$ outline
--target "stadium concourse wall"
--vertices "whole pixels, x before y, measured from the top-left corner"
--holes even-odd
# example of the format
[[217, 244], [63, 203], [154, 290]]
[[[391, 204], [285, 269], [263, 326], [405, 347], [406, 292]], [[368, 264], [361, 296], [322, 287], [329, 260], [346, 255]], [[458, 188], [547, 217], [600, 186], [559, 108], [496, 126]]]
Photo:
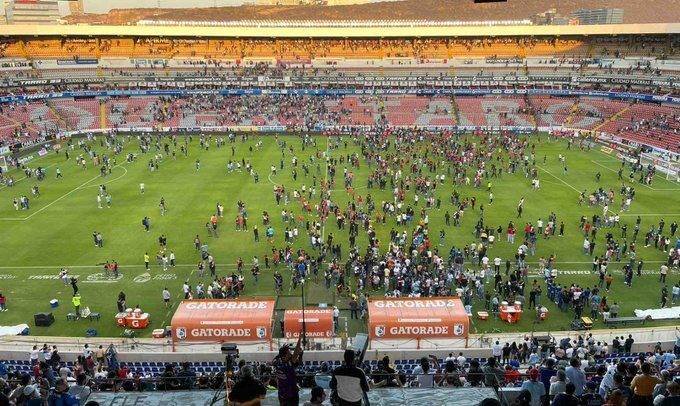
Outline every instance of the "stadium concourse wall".
[[[444, 357], [451, 352], [464, 352], [466, 357], [491, 357], [491, 345], [497, 340], [502, 343], [515, 341], [522, 342], [528, 337], [552, 337], [558, 342], [563, 338], [568, 337], [573, 340], [592, 332], [596, 341], [604, 341], [610, 344], [615, 336], [631, 334], [635, 341], [631, 352], [652, 352], [656, 344], [660, 343], [663, 349], [672, 349], [676, 339], [680, 334], [677, 326], [662, 326], [653, 328], [611, 329], [584, 331], [535, 332], [526, 332], [483, 334], [469, 334], [466, 347], [464, 339], [456, 340], [422, 340], [422, 345], [420, 349], [405, 347], [410, 343], [405, 340], [373, 340], [365, 358], [369, 360], [378, 360], [387, 354], [392, 359], [415, 359], [431, 354]], [[173, 353], [172, 340], [147, 338], [135, 339], [113, 338], [89, 338], [26, 336], [0, 336], [0, 360], [25, 360], [34, 345], [41, 346], [45, 343], [57, 346], [64, 359], [68, 361], [75, 361], [76, 357], [82, 354], [83, 345], [88, 343], [91, 348], [113, 344], [118, 352], [120, 361], [127, 362], [135, 361], [176, 362], [190, 361], [195, 362], [224, 361], [219, 343], [187, 344], [178, 345]], [[352, 340], [334, 339], [313, 340], [313, 343], [322, 343], [322, 350], [308, 350], [305, 354], [305, 361], [316, 361], [342, 360], [342, 350], [352, 345]], [[271, 351], [268, 343], [248, 344], [238, 344], [241, 357], [249, 361], [271, 361], [276, 354], [279, 346], [288, 343], [294, 344], [296, 339], [273, 339], [272, 344], [275, 351]]]

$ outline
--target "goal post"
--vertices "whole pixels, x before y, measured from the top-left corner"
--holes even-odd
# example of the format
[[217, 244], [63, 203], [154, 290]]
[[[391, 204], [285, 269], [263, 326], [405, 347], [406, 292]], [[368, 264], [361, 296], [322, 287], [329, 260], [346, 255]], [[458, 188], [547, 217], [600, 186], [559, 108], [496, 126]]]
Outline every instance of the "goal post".
[[657, 174], [669, 181], [674, 182], [680, 182], [680, 158], [677, 154], [669, 155], [662, 155], [646, 153], [642, 153], [640, 157], [641, 158], [640, 163], [645, 167], [651, 164], [655, 167]]
[[0, 155], [0, 172], [2, 173], [6, 173], [8, 170], [8, 165], [7, 160], [5, 156]]

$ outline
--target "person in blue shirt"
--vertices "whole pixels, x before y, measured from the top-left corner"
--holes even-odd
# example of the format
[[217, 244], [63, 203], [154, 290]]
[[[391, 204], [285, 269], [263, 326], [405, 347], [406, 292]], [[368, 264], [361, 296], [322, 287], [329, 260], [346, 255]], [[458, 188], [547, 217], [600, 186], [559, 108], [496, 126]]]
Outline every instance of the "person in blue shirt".
[[552, 358], [548, 358], [545, 362], [545, 366], [541, 367], [539, 371], [540, 375], [540, 381], [544, 384], [546, 393], [549, 389], [551, 384], [550, 379], [558, 373], [554, 367], [556, 361]]
[[533, 406], [538, 406], [542, 404], [542, 400], [546, 395], [546, 390], [544, 384], [538, 380], [539, 376], [539, 371], [535, 368], [531, 368], [527, 374], [529, 379], [523, 382], [521, 387], [522, 391], [527, 391], [531, 394], [530, 405]]
[[54, 393], [48, 397], [48, 406], [79, 406], [80, 402], [73, 396], [68, 394], [68, 383], [63, 379], [61, 379], [56, 382], [55, 386]]
[[565, 372], [567, 377], [568, 381], [574, 384], [575, 388], [575, 395], [579, 397], [583, 394], [583, 392], [586, 382], [586, 378], [585, 374], [581, 369], [581, 361], [575, 357], [570, 360], [570, 366], [566, 368]]

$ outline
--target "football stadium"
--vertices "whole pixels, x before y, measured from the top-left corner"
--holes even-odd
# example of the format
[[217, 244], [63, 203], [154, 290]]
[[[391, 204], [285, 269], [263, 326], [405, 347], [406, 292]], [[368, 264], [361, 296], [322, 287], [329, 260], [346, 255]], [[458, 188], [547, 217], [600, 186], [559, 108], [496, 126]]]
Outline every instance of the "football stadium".
[[5, 0], [0, 9], [0, 405], [585, 405], [680, 405], [680, 0], [582, 0], [208, 1], [108, 2], [101, 0]]

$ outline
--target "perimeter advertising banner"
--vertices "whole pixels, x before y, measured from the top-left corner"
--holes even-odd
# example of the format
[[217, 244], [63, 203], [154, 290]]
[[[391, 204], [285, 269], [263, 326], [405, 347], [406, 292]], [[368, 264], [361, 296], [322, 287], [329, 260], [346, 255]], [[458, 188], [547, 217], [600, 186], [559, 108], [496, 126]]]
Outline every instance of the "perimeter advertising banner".
[[469, 319], [462, 302], [459, 298], [451, 297], [443, 297], [439, 298], [390, 298], [369, 300], [368, 306], [369, 314], [369, 334], [372, 339], [406, 339], [437, 338], [441, 339], [452, 338], [464, 338], [468, 336], [469, 330]]
[[214, 299], [181, 301], [172, 319], [172, 335], [174, 343], [183, 342], [240, 342], [269, 341], [272, 337], [272, 324], [275, 300], [267, 298], [268, 299], [221, 300]]
[[[304, 314], [304, 318], [306, 334], [307, 338], [332, 338], [334, 333], [333, 316], [333, 310], [321, 308], [306, 308]], [[301, 335], [303, 319], [302, 314], [302, 310], [298, 309], [285, 310], [284, 317], [284, 334], [285, 338], [297, 338]]]

